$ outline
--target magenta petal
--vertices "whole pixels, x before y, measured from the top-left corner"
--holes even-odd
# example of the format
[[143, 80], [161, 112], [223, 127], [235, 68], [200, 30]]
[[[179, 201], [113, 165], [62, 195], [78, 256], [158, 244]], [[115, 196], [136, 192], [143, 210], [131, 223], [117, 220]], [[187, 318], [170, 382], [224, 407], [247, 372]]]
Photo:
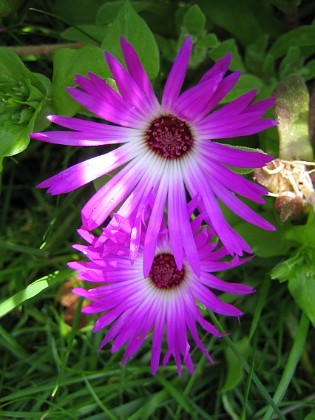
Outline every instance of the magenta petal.
[[144, 264], [143, 268], [144, 272], [144, 276], [147, 277], [151, 268], [156, 248], [157, 242], [157, 236], [161, 226], [167, 194], [167, 188], [165, 184], [161, 183], [157, 192], [156, 200], [153, 207], [145, 239], [144, 248]]
[[210, 159], [220, 163], [238, 168], [259, 168], [265, 166], [269, 162], [275, 158], [265, 153], [260, 152], [248, 151], [237, 148], [235, 148], [222, 144], [212, 142], [208, 142], [204, 144], [204, 151]]
[[39, 184], [37, 188], [48, 188], [48, 192], [53, 195], [68, 192], [78, 188], [103, 175], [110, 172], [118, 167], [119, 167], [131, 159], [131, 150], [129, 145], [125, 145], [128, 147], [123, 146], [120, 148], [106, 154], [95, 157], [75, 165], [48, 179]]
[[107, 62], [115, 80], [120, 93], [123, 98], [129, 103], [136, 107], [139, 112], [145, 116], [149, 113], [153, 111], [151, 104], [146, 101], [144, 96], [141, 90], [134, 80], [119, 62], [110, 54], [106, 52], [105, 54]]
[[175, 60], [169, 75], [166, 82], [163, 92], [162, 99], [162, 106], [167, 110], [171, 110], [173, 104], [176, 100], [179, 94], [183, 84], [186, 72], [191, 51], [192, 47], [192, 43], [191, 39], [188, 35], [185, 41], [178, 54]]
[[68, 88], [68, 91], [74, 100], [75, 100], [93, 113], [101, 118], [120, 125], [129, 127], [138, 128], [140, 124], [144, 121], [144, 117], [138, 114], [132, 106], [125, 103], [122, 98], [121, 99], [117, 93], [115, 100], [110, 101], [114, 103], [112, 103], [100, 98], [97, 102], [94, 97], [84, 92], [78, 90], [74, 88]]
[[228, 190], [221, 186], [220, 188], [214, 187], [214, 191], [218, 198], [228, 207], [235, 213], [245, 220], [263, 229], [275, 231], [275, 227], [256, 213], [246, 205]]
[[134, 163], [130, 163], [122, 169], [119, 173], [112, 178], [99, 190], [93, 196], [82, 209], [82, 220], [84, 229], [92, 230], [101, 225], [108, 216], [135, 187], [141, 178], [141, 172], [133, 169], [134, 167]]
[[121, 41], [121, 46], [123, 51], [124, 57], [128, 70], [130, 74], [136, 82], [141, 90], [143, 94], [145, 94], [147, 98], [149, 103], [154, 107], [158, 107], [158, 102], [150, 82], [148, 77], [132, 45], [127, 42], [125, 38], [122, 37], [120, 41]]
[[227, 71], [229, 67], [232, 57], [232, 55], [233, 54], [229, 53], [215, 63], [204, 75], [201, 79], [200, 82], [202, 82], [206, 80], [211, 78], [218, 73], [223, 73], [224, 75]]

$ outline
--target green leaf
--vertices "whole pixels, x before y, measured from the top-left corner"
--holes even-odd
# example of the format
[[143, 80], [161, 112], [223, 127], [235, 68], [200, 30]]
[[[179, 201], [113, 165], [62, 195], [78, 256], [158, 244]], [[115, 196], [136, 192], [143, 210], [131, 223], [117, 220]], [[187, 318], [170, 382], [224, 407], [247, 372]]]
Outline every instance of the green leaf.
[[204, 14], [198, 5], [192, 5], [185, 14], [183, 20], [183, 25], [188, 32], [192, 34], [197, 33], [201, 31], [205, 28], [206, 20], [206, 18]]
[[279, 158], [289, 160], [302, 160], [313, 161], [313, 153], [308, 134], [308, 119], [309, 97], [307, 88], [302, 78], [296, 74], [288, 76], [283, 82], [282, 81], [274, 91], [277, 100], [274, 106], [274, 112], [276, 119], [279, 123], [278, 128], [280, 139], [280, 145]]
[[292, 226], [286, 230], [285, 237], [286, 239], [302, 245], [305, 245], [312, 248], [315, 248], [315, 218], [314, 211], [310, 210], [308, 217], [307, 223], [304, 225], [298, 225]]
[[269, 34], [264, 34], [255, 40], [254, 42], [250, 44], [245, 52], [245, 63], [248, 70], [255, 74], [261, 74], [262, 68], [262, 64], [265, 58], [265, 52], [267, 48], [269, 40]]
[[296, 29], [286, 33], [278, 38], [274, 43], [270, 49], [269, 52], [275, 60], [286, 54], [289, 48], [294, 46], [296, 47], [311, 46], [315, 46], [315, 21], [312, 25], [302, 26]]
[[284, 281], [288, 281], [288, 288], [291, 294], [300, 308], [308, 317], [315, 327], [315, 256], [314, 249], [303, 245], [296, 253], [294, 256], [279, 264], [271, 271], [271, 279], [277, 279], [282, 282]]
[[88, 71], [98, 74], [100, 77], [105, 78], [110, 76], [110, 72], [108, 67], [104, 58], [104, 53], [102, 49], [93, 45], [89, 45], [78, 49], [71, 49], [67, 48], [61, 49], [55, 52], [53, 58], [54, 65], [53, 78], [53, 99], [54, 105], [58, 113], [65, 115], [71, 116], [77, 113], [81, 108], [80, 104], [79, 104], [71, 98], [66, 89], [67, 86], [74, 86], [74, 79], [76, 74], [86, 75]]
[[137, 52], [142, 63], [150, 79], [155, 79], [159, 72], [159, 51], [154, 36], [146, 23], [135, 11], [128, 1], [119, 11], [112, 25], [108, 29], [101, 46], [105, 49], [110, 52], [119, 60], [123, 63], [123, 55], [121, 49], [119, 40], [121, 36], [124, 36], [133, 46]]
[[[111, 1], [107, 2], [100, 7], [97, 14], [96, 21], [97, 25], [108, 25], [112, 23], [115, 19], [117, 15], [121, 8], [125, 5], [126, 1], [124, 0], [118, 0], [116, 1]], [[142, 1], [132, 1], [132, 6], [137, 13], [148, 9], [153, 11], [161, 5], [155, 3], [154, 5], [151, 1], [146, 1], [140, 0]]]
[[31, 73], [25, 66], [19, 57], [14, 53], [7, 48], [3, 47], [0, 47], [0, 83], [14, 82], [17, 80], [22, 80], [26, 78], [30, 78]]
[[301, 51], [299, 47], [293, 46], [288, 49], [288, 50], [280, 65], [279, 70], [280, 80], [281, 80], [287, 77], [292, 74], [293, 71], [296, 71], [303, 66], [303, 61], [301, 57]]
[[51, 85], [49, 80], [43, 75], [31, 72], [23, 63], [17, 55], [8, 49], [4, 48], [0, 48], [0, 136], [1, 140], [0, 145], [0, 156], [11, 156], [21, 152], [26, 149], [30, 140], [28, 135], [32, 132], [35, 126], [45, 128], [50, 124], [46, 119], [45, 109], [50, 100], [51, 90]]
[[288, 286], [290, 292], [293, 297], [300, 308], [307, 316], [315, 328], [315, 260], [314, 255], [310, 256], [302, 263], [294, 273], [294, 275], [289, 279]]
[[[292, 241], [285, 240], [284, 236], [285, 230], [281, 227], [277, 225], [277, 230], [272, 232], [270, 231], [263, 230], [253, 225], [251, 225], [245, 222], [240, 222], [235, 228], [240, 235], [247, 241], [252, 249], [254, 254], [262, 258], [270, 258], [272, 257], [286, 255], [288, 251], [292, 246]], [[262, 216], [266, 218], [266, 215], [262, 215]]]
[[[225, 393], [233, 389], [240, 383], [243, 378], [244, 374], [244, 370], [242, 365], [239, 359], [235, 354], [231, 348], [227, 347], [225, 351], [225, 355], [227, 366], [227, 374], [224, 385], [221, 389], [221, 393]], [[236, 347], [245, 359], [248, 357], [250, 350], [250, 343], [249, 339], [246, 335], [242, 340], [235, 344]]]
[[272, 279], [277, 279], [281, 282], [284, 282], [289, 280], [290, 276], [292, 276], [297, 267], [301, 265], [303, 261], [303, 257], [301, 256], [299, 252], [297, 254], [290, 258], [278, 264], [272, 269], [271, 274], [270, 274]]
[[70, 276], [74, 272], [71, 270], [65, 270], [61, 272], [57, 271], [49, 275], [35, 281], [28, 286], [24, 289], [9, 298], [0, 304], [0, 317], [2, 317], [15, 308], [24, 302], [34, 297], [40, 293], [47, 288], [60, 283]]
[[297, 72], [305, 81], [307, 81], [311, 80], [315, 78], [315, 60], [310, 60], [303, 66], [299, 69], [298, 68]]

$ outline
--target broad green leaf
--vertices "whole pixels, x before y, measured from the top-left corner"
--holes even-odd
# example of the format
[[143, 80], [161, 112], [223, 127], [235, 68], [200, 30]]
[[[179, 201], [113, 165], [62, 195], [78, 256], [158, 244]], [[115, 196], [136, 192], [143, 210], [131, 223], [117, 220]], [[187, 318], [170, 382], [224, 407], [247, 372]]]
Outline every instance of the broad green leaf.
[[313, 25], [302, 26], [294, 30], [287, 32], [278, 38], [274, 43], [268, 52], [276, 59], [277, 59], [286, 54], [289, 48], [293, 46], [297, 47], [310, 46], [315, 46], [315, 23], [311, 24]]
[[103, 50], [100, 48], [92, 45], [88, 45], [78, 49], [72, 49], [66, 48], [56, 51], [53, 57], [54, 66], [53, 77], [53, 99], [54, 105], [58, 113], [65, 115], [71, 116], [77, 113], [81, 108], [81, 106], [71, 98], [66, 89], [67, 86], [74, 86], [74, 79], [76, 74], [80, 74], [86, 76], [88, 72], [92, 72], [98, 74], [100, 77], [105, 78], [110, 76], [110, 72], [105, 60]]
[[302, 245], [305, 245], [312, 248], [315, 248], [315, 218], [314, 211], [310, 210], [308, 217], [307, 223], [304, 225], [293, 225], [288, 229], [286, 230], [285, 237], [288, 240], [294, 241]]
[[298, 267], [299, 269], [295, 271], [295, 275], [289, 278], [288, 287], [291, 294], [302, 311], [307, 315], [311, 322], [315, 328], [315, 259], [313, 254], [312, 260], [304, 261], [303, 264]]
[[123, 62], [123, 56], [120, 45], [120, 37], [123, 36], [131, 43], [137, 52], [142, 63], [150, 79], [155, 79], [159, 72], [159, 51], [154, 36], [146, 23], [135, 11], [129, 2], [126, 2], [119, 11], [113, 23], [108, 29], [101, 46], [105, 49], [113, 54], [119, 61]]
[[263, 230], [253, 225], [244, 222], [240, 222], [235, 228], [240, 235], [247, 241], [252, 249], [254, 254], [262, 258], [269, 258], [279, 256], [286, 255], [288, 251], [292, 246], [293, 242], [285, 239], [284, 234], [284, 230], [281, 226], [277, 226], [277, 230], [272, 232], [270, 231]]
[[[96, 21], [97, 25], [101, 25], [101, 26], [110, 24], [113, 22], [121, 8], [125, 5], [126, 1], [124, 0], [118, 0], [116, 1], [110, 1], [103, 4], [99, 9], [96, 17]], [[153, 12], [160, 4], [155, 4], [150, 1], [145, 1], [132, 1], [132, 6], [137, 13], [150, 8]]]
[[0, 47], [0, 83], [15, 82], [17, 80], [22, 80], [26, 78], [30, 78], [31, 73], [25, 66], [19, 57], [7, 48], [3, 47]]
[[[244, 370], [242, 365], [239, 359], [231, 349], [228, 346], [225, 351], [225, 355], [227, 367], [227, 375], [223, 386], [220, 391], [222, 393], [228, 392], [236, 387], [240, 383], [243, 378], [244, 374]], [[247, 359], [250, 349], [250, 344], [249, 339], [246, 335], [242, 340], [235, 344], [239, 352]]]
[[315, 410], [312, 411], [308, 414], [306, 416], [304, 420], [315, 420]]
[[313, 161], [313, 153], [308, 134], [308, 119], [309, 97], [308, 91], [304, 82], [298, 74], [294, 74], [289, 76], [282, 82], [278, 85], [274, 92], [277, 100], [274, 106], [274, 111], [275, 117], [279, 124], [278, 128], [280, 139], [280, 145], [279, 158], [289, 160], [302, 160]]

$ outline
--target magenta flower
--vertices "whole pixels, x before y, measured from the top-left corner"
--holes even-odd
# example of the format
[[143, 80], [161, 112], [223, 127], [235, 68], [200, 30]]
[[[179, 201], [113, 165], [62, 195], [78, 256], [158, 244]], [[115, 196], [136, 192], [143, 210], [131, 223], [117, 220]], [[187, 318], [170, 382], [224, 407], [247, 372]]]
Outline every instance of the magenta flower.
[[221, 261], [229, 254], [225, 247], [217, 248], [217, 243], [211, 242], [212, 234], [208, 229], [200, 229], [201, 216], [197, 217], [191, 225], [196, 247], [200, 256], [200, 277], [196, 277], [185, 257], [181, 269], [177, 268], [170, 244], [167, 230], [162, 221], [162, 229], [158, 236], [157, 245], [151, 269], [147, 278], [143, 274], [143, 264], [144, 234], [140, 242], [138, 258], [131, 264], [129, 254], [129, 239], [132, 226], [116, 214], [107, 229], [105, 228], [99, 239], [83, 229], [78, 232], [90, 245], [77, 245], [73, 247], [82, 252], [89, 260], [88, 262], [73, 262], [68, 265], [78, 272], [80, 278], [92, 283], [92, 289], [77, 288], [72, 291], [76, 294], [89, 299], [92, 303], [82, 309], [85, 314], [101, 314], [94, 326], [94, 333], [112, 324], [99, 348], [113, 340], [112, 353], [126, 345], [123, 364], [134, 355], [148, 337], [152, 335], [151, 369], [154, 374], [159, 367], [164, 336], [165, 332], [167, 349], [162, 362], [163, 367], [167, 364], [171, 355], [175, 360], [179, 375], [182, 371], [181, 359], [192, 374], [194, 368], [190, 354], [190, 345], [188, 339], [188, 331], [191, 338], [212, 364], [210, 355], [198, 336], [197, 327], [198, 323], [205, 331], [220, 338], [220, 332], [202, 316], [198, 308], [198, 302], [214, 313], [238, 318], [243, 313], [232, 305], [223, 302], [215, 295], [214, 290], [235, 294], [250, 294], [254, 290], [249, 286], [227, 282], [215, 277], [212, 273], [235, 267], [249, 259], [241, 261], [237, 255], [231, 261]]
[[274, 102], [272, 98], [251, 104], [255, 96], [255, 91], [251, 91], [219, 109], [214, 109], [239, 79], [239, 71], [226, 76], [231, 57], [227, 55], [216, 63], [202, 78], [197, 85], [180, 94], [192, 47], [191, 38], [187, 37], [172, 67], [159, 103], [146, 74], [133, 47], [122, 37], [121, 44], [127, 70], [109, 53], [104, 54], [118, 88], [119, 93], [94, 73], [87, 78], [77, 75], [76, 82], [80, 89], [68, 88], [70, 95], [78, 102], [97, 116], [111, 124], [53, 115], [48, 118], [53, 122], [70, 130], [35, 133], [30, 137], [38, 140], [65, 145], [81, 146], [120, 145], [113, 150], [77, 164], [42, 182], [38, 187], [47, 189], [52, 194], [67, 193], [119, 168], [118, 172], [101, 188], [97, 191], [82, 209], [83, 229], [92, 230], [102, 224], [114, 210], [126, 219], [133, 215], [131, 246], [136, 250], [140, 235], [139, 226], [147, 207], [152, 206], [144, 247], [144, 274], [148, 275], [154, 258], [158, 236], [164, 213], [167, 207], [170, 244], [178, 269], [181, 269], [184, 252], [196, 275], [200, 272], [198, 252], [193, 239], [187, 205], [187, 199], [196, 201], [198, 212], [205, 214], [205, 222], [212, 227], [230, 254], [242, 255], [243, 251], [251, 252], [250, 247], [231, 227], [225, 219], [219, 205], [218, 199], [239, 216], [247, 221], [264, 229], [273, 230], [272, 226], [241, 201], [234, 193], [258, 203], [265, 203], [261, 196], [267, 193], [265, 189], [230, 170], [229, 166], [244, 168], [260, 168], [273, 158], [263, 153], [240, 150], [212, 141], [233, 137], [250, 135], [269, 128], [276, 124], [273, 120], [260, 118]]

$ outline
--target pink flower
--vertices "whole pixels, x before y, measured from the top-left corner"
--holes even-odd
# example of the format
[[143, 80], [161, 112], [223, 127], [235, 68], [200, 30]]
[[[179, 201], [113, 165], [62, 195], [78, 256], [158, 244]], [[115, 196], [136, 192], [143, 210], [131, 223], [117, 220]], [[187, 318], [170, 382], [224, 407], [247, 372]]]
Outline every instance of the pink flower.
[[92, 283], [92, 289], [77, 288], [72, 291], [76, 294], [89, 299], [92, 303], [81, 310], [87, 314], [101, 314], [94, 325], [94, 332], [109, 327], [100, 348], [112, 341], [112, 352], [116, 352], [125, 345], [123, 364], [134, 356], [145, 340], [152, 334], [151, 370], [155, 374], [159, 366], [163, 344], [166, 340], [166, 352], [161, 365], [165, 366], [172, 355], [175, 360], [179, 375], [181, 375], [183, 362], [192, 374], [194, 368], [190, 353], [191, 346], [188, 339], [188, 332], [192, 340], [213, 364], [210, 355], [198, 336], [197, 328], [198, 324], [207, 332], [219, 338], [222, 334], [203, 317], [198, 308], [199, 303], [214, 313], [238, 318], [243, 313], [234, 306], [223, 302], [215, 295], [214, 290], [235, 294], [245, 294], [252, 293], [253, 289], [245, 285], [227, 282], [216, 277], [212, 273], [238, 266], [249, 259], [240, 260], [238, 256], [229, 261], [223, 261], [229, 253], [225, 247], [217, 248], [217, 243], [211, 242], [212, 232], [204, 228], [200, 229], [202, 217], [198, 216], [191, 224], [194, 239], [200, 258], [200, 277], [195, 276], [185, 256], [181, 270], [177, 268], [169, 240], [169, 234], [163, 222], [158, 238], [152, 266], [148, 276], [143, 275], [143, 256], [145, 231], [144, 227], [139, 249], [138, 257], [132, 265], [129, 256], [129, 238], [132, 227], [128, 221], [115, 214], [110, 224], [98, 238], [83, 229], [78, 232], [89, 244], [73, 246], [85, 255], [89, 261], [68, 263], [70, 267], [78, 271], [79, 278]]
[[165, 209], [167, 208], [169, 232], [169, 243], [178, 268], [182, 267], [184, 252], [196, 275], [200, 272], [199, 258], [191, 229], [187, 200], [196, 200], [198, 212], [205, 214], [205, 221], [221, 240], [230, 254], [242, 255], [243, 251], [251, 252], [250, 247], [232, 228], [225, 219], [219, 205], [218, 199], [239, 216], [247, 221], [264, 229], [273, 230], [272, 226], [241, 201], [234, 193], [258, 203], [265, 203], [261, 196], [266, 194], [266, 190], [232, 171], [229, 167], [256, 168], [263, 166], [273, 158], [264, 153], [241, 150], [215, 142], [221, 139], [254, 134], [276, 125], [273, 120], [260, 118], [274, 102], [272, 98], [253, 103], [256, 91], [251, 91], [219, 109], [214, 109], [235, 84], [239, 77], [239, 71], [226, 76], [231, 57], [227, 55], [217, 62], [201, 79], [197, 85], [181, 93], [192, 46], [191, 38], [187, 37], [174, 63], [166, 82], [160, 104], [135, 51], [125, 39], [120, 39], [127, 70], [108, 52], [105, 56], [118, 88], [119, 93], [98, 76], [91, 73], [88, 78], [77, 76], [76, 81], [79, 88], [67, 88], [72, 97], [98, 117], [111, 123], [86, 121], [81, 119], [53, 115], [49, 117], [51, 121], [72, 131], [55, 131], [33, 134], [31, 138], [52, 143], [77, 146], [118, 145], [115, 149], [75, 165], [41, 183], [39, 188], [47, 188], [51, 194], [67, 193], [113, 171], [119, 170], [104, 186], [97, 191], [82, 209], [83, 229], [92, 230], [102, 224], [115, 209], [121, 217], [128, 218], [133, 215], [133, 226], [131, 244], [139, 242], [140, 234], [138, 227], [145, 211], [153, 204], [144, 245], [144, 272], [147, 277], [153, 262], [159, 233]]

